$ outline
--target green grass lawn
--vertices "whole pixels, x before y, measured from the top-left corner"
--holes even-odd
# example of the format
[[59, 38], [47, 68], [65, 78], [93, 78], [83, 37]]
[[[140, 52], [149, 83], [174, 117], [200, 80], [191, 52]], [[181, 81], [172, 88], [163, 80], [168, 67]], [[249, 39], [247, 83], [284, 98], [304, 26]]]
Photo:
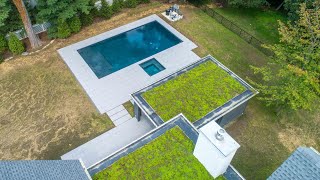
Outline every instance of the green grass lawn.
[[[281, 115], [277, 115], [272, 109], [267, 107], [254, 97], [249, 103], [244, 115], [239, 118], [236, 122], [227, 127], [227, 131], [238, 141], [241, 146], [235, 156], [232, 163], [243, 176], [248, 179], [266, 179], [290, 154], [293, 151], [300, 145], [312, 146], [317, 149], [320, 150], [320, 117], [320, 112], [310, 112], [300, 111]], [[195, 51], [199, 56], [212, 55], [238, 75], [244, 79], [249, 78], [259, 82], [259, 77], [255, 76], [250, 68], [250, 65], [259, 66], [265, 65], [268, 59], [265, 55], [258, 50], [247, 43], [238, 36], [207, 15], [197, 8], [188, 6], [180, 8], [184, 15], [184, 19], [175, 23], [170, 23], [176, 28], [199, 46]]]
[[142, 95], [149, 104], [164, 121], [167, 121], [182, 112], [191, 122], [195, 122], [210, 112], [246, 90], [246, 88], [233, 78], [225, 71], [211, 61], [208, 61], [187, 72], [182, 74], [175, 78], [165, 83], [146, 92]]
[[[185, 179], [199, 179], [203, 180], [208, 179], [214, 179], [207, 171], [203, 165], [199, 162], [193, 154], [194, 145], [190, 139], [186, 137], [179, 127], [174, 127], [153, 141], [122, 158], [117, 161], [109, 167], [93, 176], [93, 180], [114, 179]], [[223, 177], [218, 179], [224, 179]]]
[[278, 28], [278, 24], [277, 20], [286, 21], [285, 14], [271, 9], [265, 9], [267, 10], [262, 9], [242, 8], [227, 8], [215, 8], [215, 10], [226, 18], [230, 20], [237, 25], [248, 32], [255, 37], [266, 43], [271, 44], [277, 43], [279, 40]]

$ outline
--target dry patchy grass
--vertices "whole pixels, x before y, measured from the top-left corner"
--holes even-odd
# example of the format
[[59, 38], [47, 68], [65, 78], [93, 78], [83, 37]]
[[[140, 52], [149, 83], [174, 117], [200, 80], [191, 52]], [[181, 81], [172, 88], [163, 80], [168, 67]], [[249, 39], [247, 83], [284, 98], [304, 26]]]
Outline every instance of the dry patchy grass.
[[0, 159], [56, 159], [64, 153], [80, 145], [114, 126], [107, 116], [98, 114], [98, 113], [83, 90], [72, 75], [67, 67], [60, 58], [56, 50], [63, 47], [133, 21], [148, 15], [160, 12], [168, 6], [157, 2], [143, 5], [136, 9], [130, 9], [116, 15], [108, 21], [101, 21], [85, 28], [79, 33], [65, 40], [56, 40], [52, 45], [38, 53], [28, 56], [21, 56], [0, 65], [0, 137]]

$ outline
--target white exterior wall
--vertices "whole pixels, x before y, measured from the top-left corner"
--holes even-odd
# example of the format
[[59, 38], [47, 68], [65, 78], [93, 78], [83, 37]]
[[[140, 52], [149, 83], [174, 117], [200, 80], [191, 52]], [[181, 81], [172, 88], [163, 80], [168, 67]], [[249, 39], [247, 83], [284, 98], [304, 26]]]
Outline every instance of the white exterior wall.
[[237, 150], [241, 146], [228, 134], [223, 132], [223, 140], [219, 140], [215, 137], [218, 130], [222, 129], [215, 121], [211, 121], [211, 122], [207, 124], [199, 129], [199, 136], [193, 153], [196, 158], [200, 161], [211, 175], [215, 178], [222, 174], [226, 171], [232, 160]]
[[194, 151], [194, 155], [205, 167], [210, 174], [215, 178], [224, 173], [227, 169], [236, 151], [230, 154], [226, 157], [210, 142], [202, 132], [200, 132]]

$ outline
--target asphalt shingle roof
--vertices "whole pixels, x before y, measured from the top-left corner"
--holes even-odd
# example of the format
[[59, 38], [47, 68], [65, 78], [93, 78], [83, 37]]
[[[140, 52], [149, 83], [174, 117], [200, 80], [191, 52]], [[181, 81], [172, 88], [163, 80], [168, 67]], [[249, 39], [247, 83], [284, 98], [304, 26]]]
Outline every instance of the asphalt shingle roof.
[[0, 179], [3, 180], [61, 180], [88, 180], [90, 179], [85, 170], [81, 164], [79, 160], [21, 160], [17, 161], [0, 161]]
[[294, 151], [286, 161], [267, 179], [270, 180], [294, 180], [298, 179], [309, 180], [313, 180], [320, 179], [320, 154], [313, 150], [314, 149], [304, 147], [300, 147], [295, 151]]

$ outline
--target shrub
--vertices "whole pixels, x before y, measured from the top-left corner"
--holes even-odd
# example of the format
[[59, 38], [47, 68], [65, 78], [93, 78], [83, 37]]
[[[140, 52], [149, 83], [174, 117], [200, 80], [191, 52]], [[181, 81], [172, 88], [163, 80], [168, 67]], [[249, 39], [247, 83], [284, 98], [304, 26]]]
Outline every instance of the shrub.
[[140, 3], [150, 3], [150, 0], [139, 0]]
[[81, 23], [83, 26], [87, 26], [92, 24], [94, 19], [94, 17], [92, 11], [90, 11], [89, 14], [82, 13], [80, 16]]
[[0, 54], [2, 54], [7, 48], [7, 40], [6, 40], [4, 35], [0, 35]]
[[15, 34], [11, 33], [9, 38], [8, 45], [10, 51], [14, 54], [20, 54], [24, 52], [25, 50], [23, 43], [24, 42], [22, 42], [17, 38]]
[[125, 7], [130, 8], [135, 8], [138, 4], [137, 0], [127, 0], [123, 3], [125, 3]]
[[125, 3], [124, 0], [117, 0], [119, 3], [120, 4], [120, 8], [124, 8], [125, 7]]
[[114, 0], [112, 5], [112, 9], [114, 13], [116, 13], [120, 11], [121, 9], [122, 4], [121, 4], [120, 0]]
[[70, 23], [69, 25], [71, 32], [77, 33], [78, 32], [81, 30], [81, 22], [79, 17], [78, 16], [74, 16], [74, 17], [70, 19]]
[[111, 18], [113, 13], [112, 11], [112, 7], [104, 0], [101, 0], [101, 7], [99, 11], [100, 16], [107, 19]]
[[2, 53], [0, 53], [0, 65], [4, 60], [4, 58]]
[[64, 38], [62, 39], [69, 37], [71, 35], [71, 31], [69, 25], [68, 26], [67, 22], [63, 21], [64, 22], [58, 22], [57, 31], [57, 37], [60, 38]]
[[51, 27], [47, 30], [47, 34], [50, 39], [57, 38], [57, 27], [52, 25], [53, 26], [49, 26]]

